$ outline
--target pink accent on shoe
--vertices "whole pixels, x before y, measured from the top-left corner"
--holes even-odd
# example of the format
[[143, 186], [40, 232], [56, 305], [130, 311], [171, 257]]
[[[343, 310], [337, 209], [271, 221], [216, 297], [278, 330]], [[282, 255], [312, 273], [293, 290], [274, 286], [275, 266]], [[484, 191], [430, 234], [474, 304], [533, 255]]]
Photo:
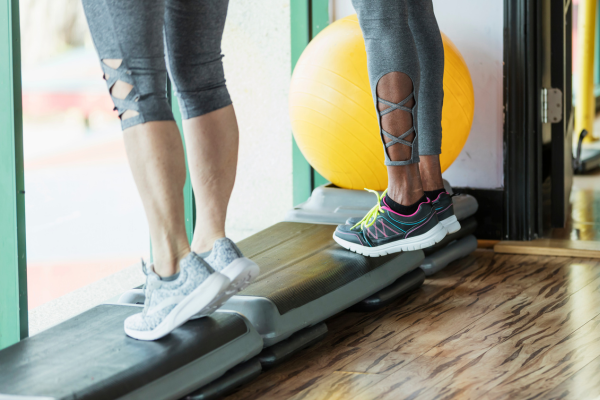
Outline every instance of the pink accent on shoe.
[[404, 217], [410, 217], [415, 215], [419, 212], [421, 205], [431, 203], [431, 200], [429, 199], [425, 202], [420, 203], [418, 209], [413, 214], [409, 215], [404, 215], [396, 212], [391, 209], [387, 204], [384, 197], [383, 201], [385, 205], [386, 206], [382, 207], [384, 209], [397, 215]]
[[446, 208], [440, 211], [436, 212], [438, 214], [444, 212], [449, 209], [449, 208], [453, 206], [453, 204], [450, 204], [450, 205], [446, 207]]
[[364, 244], [362, 240], [358, 234], [349, 233], [345, 232], [339, 232], [337, 233], [344, 234], [353, 235], [357, 237], [358, 238], [360, 243], [362, 244], [360, 245], [364, 245]]
[[387, 238], [389, 236], [386, 232], [385, 230], [386, 228], [391, 231], [395, 234], [399, 234], [400, 233], [396, 231], [391, 228], [381, 220], [378, 222], [381, 222], [382, 228], [378, 228], [376, 223], [373, 225], [375, 233], [374, 235], [370, 230], [370, 228], [367, 228], [367, 232], [370, 237], [374, 239], [379, 239], [378, 231], [379, 233], [380, 231], [382, 235]]
[[438, 200], [439, 200], [439, 199], [441, 195], [442, 194], [446, 194], [451, 195], [447, 192], [444, 192], [440, 193], [436, 199], [432, 201], [434, 202]]
[[408, 238], [409, 234], [428, 223], [434, 215], [435, 214], [431, 214], [431, 215], [427, 221], [426, 221], [420, 225], [419, 225], [415, 227], [406, 233], [405, 239]]
[[398, 234], [400, 233], [396, 231], [391, 228], [386, 224], [385, 225], [384, 221], [381, 221], [383, 227], [388, 229], [394, 233], [394, 234]]

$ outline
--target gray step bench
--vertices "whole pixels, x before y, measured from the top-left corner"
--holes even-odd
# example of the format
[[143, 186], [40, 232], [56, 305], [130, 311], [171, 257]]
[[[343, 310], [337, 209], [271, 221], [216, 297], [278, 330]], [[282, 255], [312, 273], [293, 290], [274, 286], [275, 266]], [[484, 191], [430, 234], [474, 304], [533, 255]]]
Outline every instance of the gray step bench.
[[126, 336], [123, 330], [123, 321], [129, 316], [142, 310], [140, 306], [110, 305], [100, 305], [45, 331], [0, 351], [0, 396], [1, 400], [100, 399], [178, 399], [217, 379], [230, 369], [256, 356], [263, 348], [262, 340], [252, 325], [239, 314], [218, 312], [207, 318], [191, 321], [160, 340], [152, 342], [138, 341]]
[[226, 302], [220, 309], [239, 312], [252, 323], [263, 338], [265, 347], [270, 347], [286, 339], [295, 333], [319, 323], [331, 316], [350, 307], [384, 288], [402, 276], [418, 268], [424, 258], [423, 251], [406, 252], [383, 257], [369, 258], [343, 249], [331, 238], [336, 226], [289, 222], [281, 222], [238, 243], [243, 253], [261, 267], [261, 274], [250, 286]]

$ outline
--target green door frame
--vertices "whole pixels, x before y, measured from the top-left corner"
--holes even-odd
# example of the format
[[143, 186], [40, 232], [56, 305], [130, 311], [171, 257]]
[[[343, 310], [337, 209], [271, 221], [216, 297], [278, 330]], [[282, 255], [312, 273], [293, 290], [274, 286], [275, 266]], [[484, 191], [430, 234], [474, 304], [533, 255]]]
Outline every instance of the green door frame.
[[186, 167], [186, 181], [183, 189], [184, 199], [185, 221], [186, 231], [190, 245], [192, 241], [195, 223], [195, 204], [193, 191], [191, 183], [189, 170], [185, 140], [183, 132], [182, 117], [179, 105], [170, 81], [168, 81], [167, 88], [167, 93], [168, 93], [174, 118], [176, 122], [180, 132], [184, 148], [185, 161]]
[[[291, 28], [291, 58], [292, 72], [301, 55], [311, 39], [313, 38], [329, 24], [329, 0], [292, 0], [290, 6]], [[293, 201], [294, 205], [300, 204], [308, 199], [314, 188], [328, 182], [326, 179], [313, 169], [302, 154], [293, 137], [292, 149], [293, 171]]]
[[[186, 169], [186, 179], [183, 190], [185, 223], [187, 237], [190, 245], [192, 241], [195, 224], [195, 202], [190, 177], [185, 140], [182, 123], [182, 117], [178, 101], [177, 101], [171, 80], [167, 79], [167, 92], [169, 103], [170, 103], [174, 118], [179, 130], [183, 144]], [[152, 243], [150, 239], [150, 260], [153, 261], [152, 248]]]
[[25, 234], [25, 202], [23, 154], [21, 86], [20, 47], [19, 0], [1, 0], [0, 5], [0, 349], [7, 347], [28, 336], [27, 280]]

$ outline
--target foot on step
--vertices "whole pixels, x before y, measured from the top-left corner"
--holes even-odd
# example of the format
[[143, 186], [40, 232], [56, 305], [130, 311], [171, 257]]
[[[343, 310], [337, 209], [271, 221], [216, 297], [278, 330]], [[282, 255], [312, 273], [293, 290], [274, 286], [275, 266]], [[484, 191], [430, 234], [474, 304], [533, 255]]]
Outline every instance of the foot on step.
[[182, 325], [194, 316], [196, 318], [210, 315], [224, 303], [231, 296], [227, 293], [231, 282], [226, 276], [218, 272], [199, 256], [193, 252], [180, 261], [180, 272], [169, 279], [159, 277], [154, 271], [152, 265], [142, 267], [147, 276], [145, 288], [145, 299], [143, 311], [127, 318], [124, 323], [124, 330], [127, 335], [139, 340], [158, 340]]
[[378, 203], [365, 217], [354, 225], [339, 225], [333, 235], [334, 240], [343, 247], [357, 253], [367, 256], [376, 257], [394, 253], [421, 249], [429, 247], [441, 241], [447, 233], [445, 228], [438, 220], [436, 212], [430, 200], [421, 203], [416, 212], [410, 215], [402, 215], [392, 210], [385, 202], [385, 191], [380, 197], [377, 192], [373, 191], [377, 195]]
[[455, 233], [461, 229], [461, 226], [454, 213], [453, 203], [451, 195], [445, 191], [443, 191], [435, 198], [429, 198], [436, 212], [438, 219], [444, 226], [449, 234]]
[[231, 283], [228, 289], [228, 294], [235, 294], [247, 287], [258, 275], [260, 271], [258, 265], [251, 260], [245, 257], [233, 241], [227, 238], [223, 238], [216, 240], [209, 255], [205, 257], [205, 261], [213, 268], [230, 279]]

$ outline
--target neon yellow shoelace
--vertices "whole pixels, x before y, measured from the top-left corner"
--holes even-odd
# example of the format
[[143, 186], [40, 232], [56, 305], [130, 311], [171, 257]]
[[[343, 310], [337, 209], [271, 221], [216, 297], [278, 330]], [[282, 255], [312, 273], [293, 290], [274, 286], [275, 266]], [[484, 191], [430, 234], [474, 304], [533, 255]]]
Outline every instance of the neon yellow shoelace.
[[371, 192], [375, 194], [377, 198], [377, 203], [363, 218], [363, 219], [353, 226], [351, 229], [353, 229], [359, 226], [363, 229], [370, 227], [374, 224], [378, 215], [384, 212], [381, 208], [380, 204], [383, 198], [387, 192], [387, 188], [380, 196], [377, 191], [365, 188], [365, 190]]

